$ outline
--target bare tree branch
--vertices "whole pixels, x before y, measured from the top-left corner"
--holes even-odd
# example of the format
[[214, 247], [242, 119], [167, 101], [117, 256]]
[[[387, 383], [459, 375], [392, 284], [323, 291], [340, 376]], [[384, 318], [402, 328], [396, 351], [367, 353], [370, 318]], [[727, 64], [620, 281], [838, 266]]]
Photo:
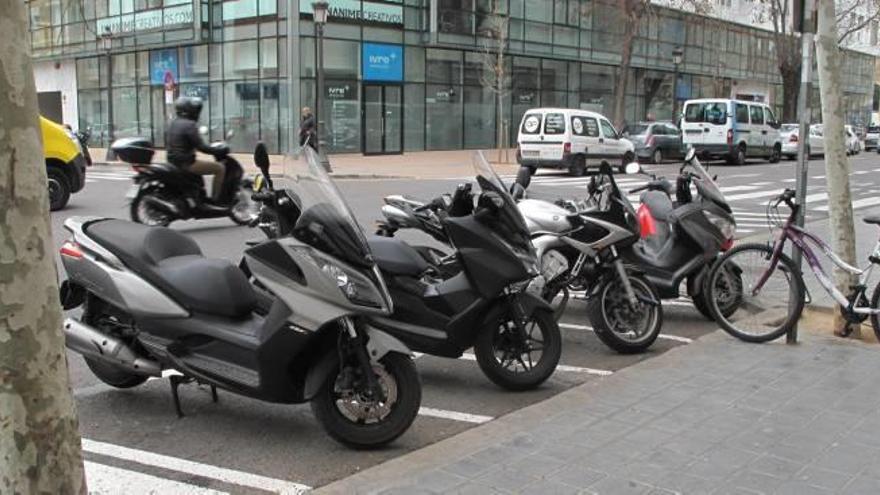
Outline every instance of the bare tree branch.
[[[846, 9], [837, 15], [838, 26], [839, 30], [838, 44], [842, 44], [849, 36], [867, 27], [873, 22], [880, 19], [880, 0], [872, 0], [863, 4], [859, 1], [855, 1]], [[846, 18], [854, 15], [858, 7], [864, 5], [867, 11], [864, 19], [853, 24], [847, 24]]]

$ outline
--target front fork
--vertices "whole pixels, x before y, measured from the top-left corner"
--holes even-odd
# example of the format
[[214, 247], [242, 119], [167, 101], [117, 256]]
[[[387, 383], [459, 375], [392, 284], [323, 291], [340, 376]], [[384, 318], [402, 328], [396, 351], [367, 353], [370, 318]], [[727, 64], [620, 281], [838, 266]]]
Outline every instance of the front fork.
[[612, 245], [611, 250], [614, 257], [613, 265], [624, 289], [624, 291], [631, 306], [634, 307], [637, 305], [638, 301], [622, 260], [618, 256], [616, 249]]
[[344, 329], [352, 346], [351, 348], [365, 378], [369, 395], [381, 401], [385, 401], [384, 392], [376, 378], [370, 358], [367, 349], [365, 335], [363, 331], [359, 331], [354, 321], [349, 317], [343, 317], [341, 321]]

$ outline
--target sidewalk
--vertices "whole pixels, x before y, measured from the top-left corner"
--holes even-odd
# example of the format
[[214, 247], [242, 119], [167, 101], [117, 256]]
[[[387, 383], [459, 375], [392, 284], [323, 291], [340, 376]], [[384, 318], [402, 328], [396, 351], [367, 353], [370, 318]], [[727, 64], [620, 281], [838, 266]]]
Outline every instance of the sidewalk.
[[868, 378], [880, 368], [880, 352], [865, 344], [808, 334], [794, 347], [778, 342], [761, 345], [742, 343], [719, 331], [602, 379], [576, 387], [550, 399], [316, 490], [318, 494], [528, 493], [533, 494], [669, 494], [673, 493], [880, 494], [880, 432], [875, 413], [880, 405], [880, 382]]
[[[330, 154], [329, 159], [335, 178], [408, 178], [435, 179], [459, 177], [472, 177], [474, 173], [472, 161], [475, 150], [411, 152], [398, 155], [383, 155], [365, 156], [361, 154]], [[509, 150], [507, 156], [513, 162], [503, 163], [495, 163], [498, 156], [497, 150], [483, 150], [485, 157], [492, 162], [497, 173], [501, 175], [515, 175], [518, 169], [515, 159], [515, 150]], [[89, 148], [96, 165], [126, 165], [122, 162], [105, 162], [106, 148]], [[245, 167], [248, 173], [255, 173], [252, 154], [234, 153], [232, 155]], [[161, 162], [165, 160], [165, 150], [157, 150], [152, 161]], [[282, 155], [270, 155], [270, 162], [276, 166], [282, 162]]]

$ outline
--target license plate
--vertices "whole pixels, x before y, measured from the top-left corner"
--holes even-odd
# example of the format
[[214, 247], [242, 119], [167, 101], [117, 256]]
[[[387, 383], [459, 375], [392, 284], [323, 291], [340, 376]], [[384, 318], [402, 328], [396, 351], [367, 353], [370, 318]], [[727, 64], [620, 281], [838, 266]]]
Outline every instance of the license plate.
[[522, 153], [523, 156], [530, 157], [535, 157], [540, 155], [540, 151], [536, 150], [524, 150]]
[[139, 187], [136, 185], [132, 185], [128, 190], [125, 196], [127, 200], [128, 199], [134, 199], [137, 195], [139, 191]]

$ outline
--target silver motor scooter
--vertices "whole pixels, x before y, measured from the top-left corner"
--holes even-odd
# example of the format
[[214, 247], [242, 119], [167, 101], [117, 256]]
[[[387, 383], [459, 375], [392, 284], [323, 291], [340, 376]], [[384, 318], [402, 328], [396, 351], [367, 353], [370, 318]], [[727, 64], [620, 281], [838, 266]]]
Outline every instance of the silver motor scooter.
[[[421, 386], [409, 349], [397, 339], [367, 324], [368, 317], [392, 314], [392, 302], [364, 236], [339, 191], [321, 167], [315, 153], [307, 147], [299, 158], [287, 158], [283, 177], [276, 178], [275, 192], [298, 205], [285, 220], [295, 225], [290, 234], [246, 249], [244, 258], [257, 286], [251, 284], [241, 270], [226, 260], [205, 258], [193, 240], [173, 230], [107, 218], [70, 218], [64, 226], [73, 235], [61, 248], [61, 259], [68, 276], [60, 291], [64, 309], [83, 308], [82, 317], [65, 319], [64, 328], [68, 347], [84, 356], [87, 364], [101, 381], [118, 388], [132, 388], [169, 369], [181, 373], [170, 378], [177, 412], [182, 415], [176, 389], [182, 382], [195, 381], [210, 385], [216, 399], [216, 387], [276, 404], [310, 402], [317, 419], [333, 438], [357, 448], [380, 447], [407, 431], [420, 408]], [[258, 165], [267, 167], [265, 152], [254, 154]], [[258, 303], [269, 311], [256, 311]]]

